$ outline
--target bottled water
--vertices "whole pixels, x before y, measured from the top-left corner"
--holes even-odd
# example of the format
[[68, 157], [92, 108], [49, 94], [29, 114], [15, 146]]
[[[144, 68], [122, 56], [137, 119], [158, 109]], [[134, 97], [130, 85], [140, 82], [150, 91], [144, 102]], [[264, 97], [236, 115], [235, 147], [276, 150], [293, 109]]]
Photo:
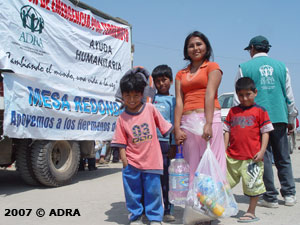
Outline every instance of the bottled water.
[[177, 145], [177, 152], [175, 158], [176, 159], [171, 160], [171, 163], [168, 170], [169, 174], [169, 202], [175, 205], [184, 205], [186, 200], [187, 195], [189, 188], [189, 166], [185, 160], [184, 159], [182, 153], [182, 145], [179, 152], [179, 149]]

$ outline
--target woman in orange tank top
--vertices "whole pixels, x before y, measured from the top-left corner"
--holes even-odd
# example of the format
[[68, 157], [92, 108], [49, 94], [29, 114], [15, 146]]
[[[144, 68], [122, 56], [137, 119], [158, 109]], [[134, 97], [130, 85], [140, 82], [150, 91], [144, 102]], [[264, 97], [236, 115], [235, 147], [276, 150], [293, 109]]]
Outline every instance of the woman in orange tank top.
[[176, 102], [174, 123], [176, 143], [183, 144], [184, 156], [190, 167], [190, 185], [192, 182], [195, 171], [199, 163], [206, 148], [207, 141], [210, 141], [212, 149], [225, 175], [226, 175], [226, 165], [222, 123], [221, 121], [220, 106], [217, 97], [217, 93], [222, 77], [222, 72], [217, 63], [208, 61], [212, 55], [212, 48], [206, 36], [200, 32], [196, 31], [186, 37], [184, 45], [184, 59], [189, 61], [190, 63], [186, 68], [179, 71], [176, 76], [175, 83]]

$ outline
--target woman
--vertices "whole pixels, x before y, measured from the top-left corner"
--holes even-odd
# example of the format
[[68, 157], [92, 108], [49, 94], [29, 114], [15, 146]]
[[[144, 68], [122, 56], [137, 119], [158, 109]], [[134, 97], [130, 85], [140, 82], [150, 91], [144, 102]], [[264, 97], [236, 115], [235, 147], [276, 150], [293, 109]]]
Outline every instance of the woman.
[[186, 68], [179, 71], [176, 76], [175, 83], [176, 102], [174, 123], [175, 129], [176, 144], [183, 144], [184, 156], [190, 167], [190, 184], [192, 183], [195, 172], [205, 150], [208, 140], [211, 144], [211, 148], [217, 158], [225, 177], [226, 171], [225, 149], [224, 145], [222, 124], [221, 120], [220, 105], [217, 98], [217, 93], [222, 77], [222, 72], [217, 63], [208, 61], [212, 55], [212, 48], [206, 36], [200, 32], [196, 31], [186, 37], [184, 45], [184, 59], [191, 63]]

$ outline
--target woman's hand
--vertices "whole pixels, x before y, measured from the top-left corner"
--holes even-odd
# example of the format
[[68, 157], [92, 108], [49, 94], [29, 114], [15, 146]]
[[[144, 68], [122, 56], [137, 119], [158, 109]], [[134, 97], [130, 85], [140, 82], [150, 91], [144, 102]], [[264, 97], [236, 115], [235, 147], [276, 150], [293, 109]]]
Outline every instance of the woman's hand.
[[209, 141], [211, 139], [213, 134], [212, 133], [212, 125], [211, 123], [207, 123], [204, 125], [202, 138], [206, 140], [207, 141]]
[[205, 99], [205, 106], [204, 110], [206, 122], [205, 126], [204, 126], [202, 138], [208, 141], [212, 138], [213, 135], [212, 130], [212, 125], [214, 116], [215, 104], [215, 96], [216, 94], [222, 78], [222, 72], [218, 69], [211, 71], [208, 76], [208, 82], [206, 90]]
[[175, 140], [177, 145], [179, 145], [183, 143], [186, 138], [186, 136], [185, 132], [181, 129], [180, 128], [176, 130], [175, 131]]

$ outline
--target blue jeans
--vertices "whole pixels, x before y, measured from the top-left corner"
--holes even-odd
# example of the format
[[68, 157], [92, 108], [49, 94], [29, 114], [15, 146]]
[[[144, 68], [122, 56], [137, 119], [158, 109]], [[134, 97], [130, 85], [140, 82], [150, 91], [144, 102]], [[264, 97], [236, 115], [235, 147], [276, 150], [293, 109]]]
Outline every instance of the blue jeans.
[[287, 124], [283, 123], [273, 123], [274, 130], [270, 132], [270, 136], [268, 146], [266, 152], [264, 156], [264, 174], [263, 178], [266, 189], [266, 193], [262, 196], [264, 200], [270, 202], [278, 202], [277, 195], [279, 194], [275, 187], [274, 182], [274, 176], [272, 166], [272, 155], [273, 153], [275, 165], [277, 169], [278, 173], [278, 177], [280, 182], [281, 187], [280, 192], [283, 197], [296, 194], [295, 185], [292, 169], [291, 161], [289, 152], [288, 148], [287, 133]]
[[162, 175], [156, 174], [148, 173], [140, 171], [134, 168], [130, 164], [122, 170], [123, 182], [127, 208], [130, 213], [130, 221], [133, 221], [137, 219], [141, 216], [143, 212], [145, 206], [145, 213], [149, 221], [162, 221], [164, 210], [162, 200], [162, 195], [160, 177]]

